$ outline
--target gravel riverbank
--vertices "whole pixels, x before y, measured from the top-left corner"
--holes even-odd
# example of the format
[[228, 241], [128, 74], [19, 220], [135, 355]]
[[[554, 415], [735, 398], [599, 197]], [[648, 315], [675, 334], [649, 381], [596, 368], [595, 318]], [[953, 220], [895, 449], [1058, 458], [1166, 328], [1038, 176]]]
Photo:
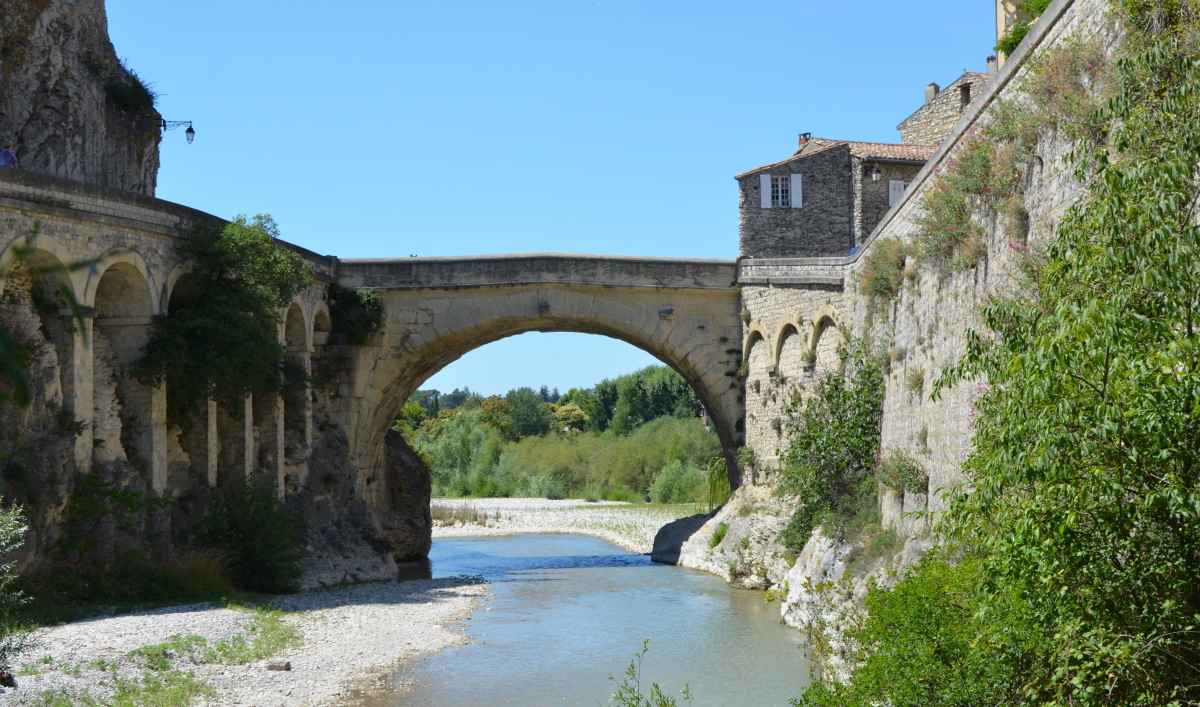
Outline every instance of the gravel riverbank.
[[[466, 620], [488, 588], [469, 577], [349, 585], [279, 597], [273, 607], [282, 611], [275, 624], [285, 632], [293, 628], [300, 637], [276, 654], [242, 663], [212, 649], [239, 643], [250, 646], [266, 633], [261, 613], [204, 605], [178, 606], [119, 616], [102, 616], [35, 632], [39, 645], [23, 654], [14, 666], [19, 687], [0, 693], [0, 704], [43, 707], [111, 705], [117, 692], [156, 682], [196, 693], [195, 707], [301, 707], [354, 704], [356, 697], [383, 689], [382, 681], [398, 664], [466, 641], [454, 624]], [[696, 507], [537, 499], [436, 499], [433, 505], [475, 521], [435, 524], [434, 538], [541, 533], [575, 533], [602, 538], [637, 553], [649, 553], [657, 530], [674, 519], [696, 513]], [[164, 642], [172, 645], [155, 651], [138, 650]]]
[[[175, 649], [163, 655], [170, 662], [170, 671], [151, 669], [145, 656], [130, 655], [131, 651], [170, 640], [174, 636], [201, 635], [209, 648], [249, 632], [248, 643], [254, 643], [256, 625], [253, 613], [203, 605], [180, 606], [121, 616], [99, 617], [37, 632], [40, 646], [23, 654], [16, 667], [19, 686], [0, 695], [0, 704], [27, 705], [109, 705], [120, 681], [173, 678], [191, 673], [194, 680], [211, 686], [211, 695], [198, 697], [193, 704], [204, 706], [298, 707], [346, 703], [358, 693], [370, 691], [397, 664], [465, 641], [451, 624], [466, 619], [488, 587], [469, 579], [455, 578], [362, 584], [281, 597], [275, 605], [284, 612], [280, 623], [300, 631], [300, 641], [269, 659], [234, 665], [194, 661], [195, 652]], [[267, 669], [281, 666], [288, 662], [289, 670]]]
[[606, 540], [635, 553], [648, 554], [652, 548], [655, 535], [661, 527], [679, 518], [702, 512], [693, 504], [660, 505], [613, 502], [588, 502], [577, 500], [552, 500], [536, 498], [437, 499], [432, 500], [434, 508], [473, 510], [480, 518], [479, 522], [439, 522], [435, 513], [433, 538], [506, 535], [526, 533], [564, 533], [588, 535]]

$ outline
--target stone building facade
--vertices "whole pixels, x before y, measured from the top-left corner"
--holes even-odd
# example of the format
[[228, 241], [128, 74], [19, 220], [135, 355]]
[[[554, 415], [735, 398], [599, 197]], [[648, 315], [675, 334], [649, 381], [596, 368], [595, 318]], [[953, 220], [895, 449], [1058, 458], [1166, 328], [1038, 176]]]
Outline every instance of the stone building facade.
[[925, 104], [896, 127], [901, 133], [901, 142], [906, 145], [940, 145], [951, 133], [955, 125], [975, 99], [982, 95], [988, 81], [988, 73], [966, 72], [947, 87], [941, 88], [935, 82], [926, 86]]
[[741, 256], [757, 258], [845, 256], [860, 245], [932, 154], [936, 147], [841, 141], [806, 136], [801, 137], [799, 149], [788, 159], [754, 169], [736, 176], [739, 186], [739, 243]]

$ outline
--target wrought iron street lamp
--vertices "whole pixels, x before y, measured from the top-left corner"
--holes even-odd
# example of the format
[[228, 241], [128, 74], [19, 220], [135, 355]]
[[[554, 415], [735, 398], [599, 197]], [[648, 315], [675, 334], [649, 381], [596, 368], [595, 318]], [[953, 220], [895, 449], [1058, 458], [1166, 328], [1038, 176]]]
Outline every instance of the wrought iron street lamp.
[[187, 127], [185, 134], [188, 143], [191, 144], [195, 136], [195, 131], [192, 125], [192, 121], [168, 121], [164, 119], [162, 122], [162, 130], [168, 130], [186, 125]]

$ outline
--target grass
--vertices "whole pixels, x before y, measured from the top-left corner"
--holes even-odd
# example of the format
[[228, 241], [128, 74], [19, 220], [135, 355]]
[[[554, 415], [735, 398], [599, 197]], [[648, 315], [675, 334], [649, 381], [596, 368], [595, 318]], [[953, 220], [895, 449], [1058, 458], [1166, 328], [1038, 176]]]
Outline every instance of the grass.
[[210, 686], [196, 679], [192, 674], [178, 671], [171, 671], [163, 673], [146, 673], [139, 679], [114, 678], [112, 683], [115, 689], [113, 695], [100, 699], [87, 691], [59, 688], [44, 691], [31, 703], [36, 707], [189, 707], [196, 697], [212, 695], [214, 691]]
[[433, 521], [449, 525], [453, 525], [460, 522], [464, 525], [472, 524], [486, 526], [488, 517], [487, 513], [480, 511], [474, 504], [454, 504], [454, 505], [434, 503], [430, 507]]
[[298, 630], [282, 622], [282, 613], [278, 610], [229, 606], [252, 613], [252, 619], [246, 628], [246, 632], [218, 642], [215, 646], [209, 647], [205, 638], [196, 634], [176, 635], [161, 643], [144, 646], [127, 654], [148, 669], [154, 671], [166, 671], [173, 667], [172, 659], [186, 658], [191, 664], [212, 663], [226, 665], [242, 665], [273, 656], [300, 641], [301, 635]]
[[729, 527], [726, 523], [720, 523], [713, 531], [709, 544], [711, 548], [715, 548], [722, 542], [728, 531]]

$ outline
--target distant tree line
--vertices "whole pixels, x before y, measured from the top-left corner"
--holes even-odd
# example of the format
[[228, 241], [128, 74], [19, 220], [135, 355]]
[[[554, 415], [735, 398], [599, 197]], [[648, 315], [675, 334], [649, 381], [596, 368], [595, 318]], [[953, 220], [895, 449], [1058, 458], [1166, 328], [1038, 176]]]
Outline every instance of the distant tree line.
[[399, 412], [395, 425], [430, 465], [436, 493], [444, 495], [580, 497], [686, 502], [707, 500], [707, 470], [710, 459], [721, 454], [716, 434], [700, 420], [703, 407], [690, 386], [675, 372], [663, 366], [652, 366], [585, 389], [576, 387], [560, 395], [557, 389], [520, 387], [502, 396], [485, 397], [466, 388], [443, 394], [433, 389], [416, 392]]

